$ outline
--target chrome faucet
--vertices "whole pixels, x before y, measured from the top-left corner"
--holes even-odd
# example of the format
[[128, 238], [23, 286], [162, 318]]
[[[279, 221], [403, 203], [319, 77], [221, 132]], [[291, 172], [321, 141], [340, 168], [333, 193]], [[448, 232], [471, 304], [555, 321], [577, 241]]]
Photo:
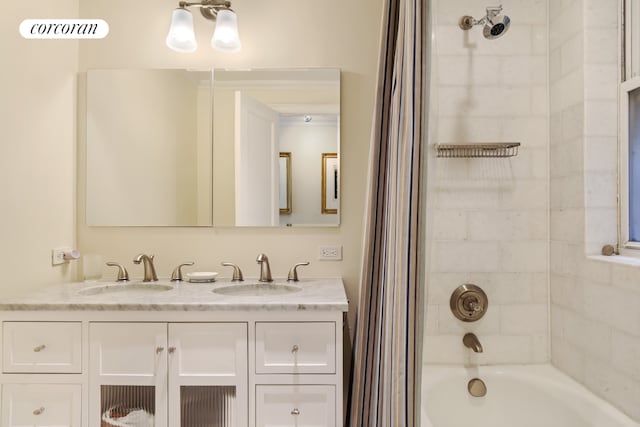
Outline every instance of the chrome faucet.
[[136, 264], [143, 262], [144, 268], [144, 277], [143, 281], [146, 282], [154, 281], [158, 281], [157, 275], [155, 269], [153, 262], [154, 258], [154, 255], [149, 256], [145, 254], [140, 254], [132, 261]]
[[483, 348], [480, 342], [477, 337], [474, 333], [466, 333], [463, 338], [463, 343], [465, 347], [469, 348], [475, 352], [476, 353], [481, 353], [483, 352]]
[[271, 282], [273, 281], [272, 277], [268, 257], [262, 253], [258, 255], [256, 260], [258, 264], [260, 264], [260, 273], [259, 282]]

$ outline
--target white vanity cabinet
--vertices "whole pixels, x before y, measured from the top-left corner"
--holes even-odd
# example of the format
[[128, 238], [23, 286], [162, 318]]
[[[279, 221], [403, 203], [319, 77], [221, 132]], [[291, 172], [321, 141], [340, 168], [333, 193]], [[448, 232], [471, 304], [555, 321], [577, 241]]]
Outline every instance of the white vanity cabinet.
[[148, 427], [342, 427], [343, 420], [343, 314], [348, 308], [341, 279], [300, 281], [301, 290], [288, 295], [222, 296], [211, 292], [214, 286], [232, 286], [231, 282], [212, 285], [178, 285], [173, 289], [130, 301], [125, 293], [92, 296], [81, 292], [91, 285], [71, 283], [39, 291], [36, 296], [0, 301], [0, 367], [0, 422], [2, 427], [118, 427], [132, 425]]
[[193, 427], [207, 425], [230, 427], [340, 427], [342, 423], [342, 311], [317, 311], [266, 312], [258, 311], [186, 312], [26, 312], [2, 313], [3, 372], [0, 376], [2, 426], [111, 427], [126, 425], [165, 427]]
[[209, 425], [234, 426], [247, 426], [247, 323], [137, 323], [91, 322], [89, 326], [89, 350], [90, 418], [118, 426], [122, 417], [150, 420], [157, 427], [187, 425], [198, 425], [197, 420], [208, 420]]

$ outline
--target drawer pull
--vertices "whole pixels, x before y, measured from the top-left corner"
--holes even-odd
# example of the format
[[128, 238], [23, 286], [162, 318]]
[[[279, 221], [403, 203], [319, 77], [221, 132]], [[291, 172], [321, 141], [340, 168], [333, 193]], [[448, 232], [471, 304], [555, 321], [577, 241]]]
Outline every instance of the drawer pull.
[[299, 415], [300, 413], [299, 409], [298, 408], [294, 408], [291, 412], [291, 415]]
[[46, 347], [47, 346], [43, 344], [41, 345], [36, 346], [33, 350], [35, 352], [39, 352], [45, 349]]
[[33, 413], [33, 414], [37, 416], [42, 414], [43, 413], [45, 409], [44, 407], [40, 407], [40, 408], [34, 410]]
[[294, 345], [293, 346], [291, 352], [294, 353], [298, 352], [299, 348], [300, 347], [296, 344]]
[[164, 352], [164, 347], [159, 346], [159, 347], [156, 348], [156, 354], [158, 354], [162, 352], [163, 350]]
[[177, 347], [169, 347], [168, 350], [169, 353], [172, 354], [175, 352], [176, 348]]

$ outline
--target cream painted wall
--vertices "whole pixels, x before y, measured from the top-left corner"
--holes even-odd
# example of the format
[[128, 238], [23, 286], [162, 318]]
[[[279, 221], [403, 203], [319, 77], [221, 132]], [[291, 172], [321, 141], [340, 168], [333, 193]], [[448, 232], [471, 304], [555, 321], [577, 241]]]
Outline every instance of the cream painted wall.
[[53, 267], [51, 263], [51, 248], [59, 246], [72, 246], [75, 242], [76, 215], [75, 200], [76, 156], [76, 75], [78, 59], [78, 41], [25, 40], [19, 35], [18, 28], [21, 21], [28, 18], [72, 18], [78, 16], [78, 0], [60, 0], [55, 2], [13, 2], [4, 4], [0, 19], [0, 51], [3, 61], [0, 73], [0, 126], [4, 135], [0, 147], [0, 179], [2, 183], [0, 191], [0, 235], [4, 244], [0, 247], [0, 255], [3, 277], [0, 283], [0, 293], [4, 296], [54, 283], [67, 281], [75, 277], [75, 264]]
[[212, 171], [211, 167], [212, 151], [211, 141], [212, 135], [211, 117], [212, 113], [211, 90], [210, 85], [201, 85], [198, 89], [197, 112], [198, 116], [197, 123], [197, 152], [196, 156], [197, 166], [197, 189], [196, 193], [197, 211], [197, 224], [212, 224], [212, 214], [211, 210], [213, 194], [212, 189]]
[[214, 184], [213, 199], [213, 224], [235, 224], [235, 163], [234, 159], [235, 151], [235, 92], [231, 90], [216, 90], [213, 102], [213, 121], [224, 125], [213, 127], [213, 138], [216, 142], [213, 147], [213, 180]]
[[93, 70], [87, 77], [88, 104], [86, 117], [87, 125], [87, 138], [91, 143], [87, 152], [87, 163], [94, 166], [88, 170], [87, 214], [88, 223], [95, 225], [137, 225], [196, 224], [196, 204], [197, 106], [197, 85], [185, 71], [181, 70], [160, 73], [148, 70]]
[[[270, 229], [260, 228], [95, 228], [86, 226], [84, 215], [84, 165], [80, 163], [78, 181], [78, 241], [81, 251], [101, 254], [105, 260], [114, 260], [124, 263], [134, 277], [141, 275], [141, 269], [130, 262], [138, 252], [155, 253], [158, 275], [166, 277], [179, 262], [194, 260], [199, 271], [217, 270], [228, 277], [231, 273], [218, 265], [222, 261], [231, 261], [241, 265], [246, 277], [257, 277], [258, 269], [255, 260], [258, 253], [265, 252], [269, 255], [274, 276], [283, 277], [295, 262], [309, 260], [313, 264], [301, 271], [302, 277], [343, 276], [348, 292], [352, 320], [358, 295], [364, 203], [369, 142], [377, 66], [381, 3], [362, 0], [318, 2], [302, 2], [294, 0], [275, 0], [268, 2], [234, 0], [233, 6], [238, 15], [243, 47], [240, 54], [223, 54], [212, 50], [208, 44], [214, 27], [194, 13], [199, 48], [194, 54], [179, 54], [168, 49], [164, 43], [171, 13], [178, 3], [170, 0], [115, 1], [83, 0], [80, 5], [80, 16], [106, 19], [110, 26], [110, 34], [106, 39], [83, 43], [80, 48], [80, 72], [91, 68], [129, 68], [170, 67], [191, 68], [220, 67], [338, 67], [342, 69], [341, 129], [343, 173], [341, 226], [335, 229], [315, 228]], [[343, 262], [321, 262], [316, 259], [318, 245], [337, 244], [343, 246]], [[80, 125], [79, 154], [83, 159], [84, 132]]]

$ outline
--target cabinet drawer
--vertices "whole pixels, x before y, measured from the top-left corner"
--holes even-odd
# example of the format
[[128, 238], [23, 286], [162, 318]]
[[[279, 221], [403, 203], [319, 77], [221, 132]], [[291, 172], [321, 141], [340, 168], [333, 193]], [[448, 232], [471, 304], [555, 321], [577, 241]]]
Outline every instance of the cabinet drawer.
[[256, 427], [278, 426], [307, 427], [327, 427], [336, 425], [335, 408], [335, 387], [331, 385], [302, 385], [298, 386], [288, 385], [257, 385], [256, 390]]
[[2, 426], [9, 427], [37, 426], [42, 427], [48, 426], [65, 427], [81, 427], [81, 385], [45, 384], [3, 384], [2, 389]]
[[80, 373], [82, 368], [81, 363], [81, 324], [77, 322], [3, 322], [3, 372], [8, 373]]
[[283, 373], [301, 374], [306, 373], [321, 373], [326, 374], [335, 373], [335, 322], [304, 322], [298, 323], [272, 322], [257, 322], [256, 327], [256, 373], [260, 374]]

